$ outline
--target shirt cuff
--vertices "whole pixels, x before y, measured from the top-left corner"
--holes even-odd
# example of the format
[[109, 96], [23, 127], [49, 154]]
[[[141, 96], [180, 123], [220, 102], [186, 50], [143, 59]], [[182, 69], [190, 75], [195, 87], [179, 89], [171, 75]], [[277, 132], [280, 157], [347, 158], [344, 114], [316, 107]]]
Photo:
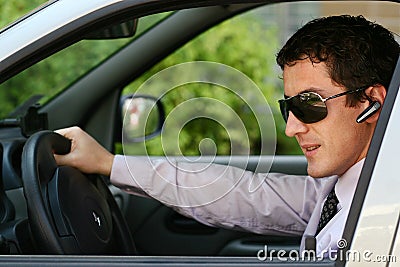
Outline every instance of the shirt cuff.
[[110, 178], [111, 183], [127, 193], [142, 196], [148, 196], [137, 183], [135, 179], [133, 179], [131, 172], [126, 161], [125, 156], [121, 155], [115, 155], [111, 171]]

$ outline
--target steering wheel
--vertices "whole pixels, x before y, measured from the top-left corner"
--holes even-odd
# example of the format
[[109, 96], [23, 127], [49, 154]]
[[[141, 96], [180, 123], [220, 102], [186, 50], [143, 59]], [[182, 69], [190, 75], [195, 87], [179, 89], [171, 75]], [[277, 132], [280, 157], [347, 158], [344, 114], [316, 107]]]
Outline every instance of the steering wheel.
[[52, 131], [41, 131], [31, 136], [27, 141], [23, 149], [22, 158], [22, 175], [24, 194], [27, 202], [28, 216], [33, 240], [40, 253], [51, 254], [86, 254], [109, 255], [132, 255], [136, 254], [135, 246], [125, 220], [107, 185], [99, 175], [86, 175], [74, 168], [67, 166], [57, 166], [53, 153], [60, 154], [67, 154], [70, 150], [70, 140]]

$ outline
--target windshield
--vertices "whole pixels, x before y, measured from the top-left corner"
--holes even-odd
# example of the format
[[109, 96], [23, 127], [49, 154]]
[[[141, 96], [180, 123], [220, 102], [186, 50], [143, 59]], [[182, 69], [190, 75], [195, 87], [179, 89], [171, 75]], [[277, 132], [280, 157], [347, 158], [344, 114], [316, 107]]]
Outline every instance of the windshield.
[[[21, 115], [13, 112], [26, 101], [36, 103], [34, 102], [44, 103], [62, 91], [77, 79], [92, 69], [104, 60], [130, 42], [147, 29], [168, 15], [170, 13], [163, 13], [142, 18], [141, 19], [135, 36], [130, 38], [97, 40], [83, 40], [55, 54], [36, 64], [8, 80], [0, 85], [0, 100], [2, 104], [0, 107], [0, 118], [6, 118]], [[4, 27], [20, 17], [44, 3], [51, 3], [41, 0], [32, 0], [15, 2], [15, 1], [0, 0], [1, 20], [0, 28]]]
[[35, 0], [25, 1], [20, 1], [16, 2], [14, 1], [0, 0], [0, 32], [8, 25], [12, 24], [13, 22], [18, 20], [29, 14], [54, 1]]

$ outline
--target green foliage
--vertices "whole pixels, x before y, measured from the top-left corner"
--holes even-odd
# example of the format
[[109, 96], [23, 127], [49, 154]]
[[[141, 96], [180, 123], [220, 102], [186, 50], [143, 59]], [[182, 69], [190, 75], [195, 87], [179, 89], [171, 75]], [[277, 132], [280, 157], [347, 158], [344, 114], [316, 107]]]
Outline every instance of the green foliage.
[[[134, 92], [139, 88], [141, 84], [154, 74], [166, 68], [182, 62], [199, 61], [211, 61], [223, 63], [245, 73], [261, 90], [268, 101], [274, 114], [277, 130], [276, 134], [277, 142], [277, 154], [287, 154], [300, 153], [295, 140], [287, 139], [284, 134], [284, 125], [279, 113], [276, 101], [283, 94], [276, 70], [275, 55], [278, 49], [277, 28], [264, 26], [261, 19], [252, 14], [246, 14], [223, 23], [197, 38], [161, 62], [126, 88], [125, 93]], [[246, 131], [249, 136], [250, 144], [243, 138], [243, 134], [239, 131], [233, 130], [229, 131], [214, 120], [203, 118], [196, 119], [186, 124], [180, 132], [171, 134], [171, 140], [156, 138], [146, 142], [146, 150], [155, 155], [164, 153], [177, 154], [181, 150], [187, 155], [198, 155], [201, 150], [206, 153], [213, 154], [215, 149], [217, 154], [223, 155], [232, 153], [232, 143], [240, 152], [249, 149], [251, 154], [260, 154], [260, 131], [254, 116], [245, 103], [234, 94], [225, 88], [209, 84], [190, 84], [180, 88], [176, 88], [170, 92], [162, 99], [168, 115], [178, 105], [193, 98], [205, 97], [217, 100], [232, 108], [239, 117], [245, 124]], [[43, 94], [42, 104], [60, 92], [78, 77], [84, 74], [112, 53], [131, 40], [127, 39], [98, 41], [85, 40], [65, 49], [35, 65], [0, 85], [0, 117], [5, 117], [20, 104], [33, 95], [38, 94]], [[4, 27], [11, 22], [44, 2], [43, 0], [13, 1], [0, 0], [0, 27]], [[168, 13], [142, 18], [139, 22], [139, 27], [137, 36]], [[125, 147], [127, 153], [142, 154], [146, 152], [144, 147], [134, 144]], [[220, 113], [228, 125], [237, 123], [237, 118], [228, 113]], [[218, 108], [210, 105], [196, 107], [200, 110]], [[116, 148], [117, 152], [121, 152], [121, 146], [117, 143]], [[210, 138], [215, 143], [215, 147], [209, 142]], [[163, 151], [162, 145], [166, 146]]]
[[[9, 113], [33, 95], [43, 95], [43, 98], [39, 102], [43, 104], [52, 98], [81, 76], [87, 72], [131, 40], [132, 39], [116, 39], [114, 40], [83, 40], [67, 48], [36, 64], [0, 85], [0, 100], [2, 104], [0, 107], [0, 118], [7, 117]], [[38, 1], [20, 1], [20, 2], [0, 0], [1, 23], [0, 27], [4, 26], [14, 20], [41, 4], [44, 0]], [[137, 35], [144, 31], [156, 22], [167, 15], [169, 13], [164, 13], [146, 17], [141, 21], [138, 27]]]
[[[277, 132], [277, 154], [297, 154], [299, 150], [295, 140], [289, 140], [284, 134], [284, 128], [283, 121], [280, 116], [276, 99], [282, 96], [282, 87], [276, 71], [275, 55], [278, 49], [277, 29], [273, 27], [263, 27], [261, 20], [250, 14], [246, 14], [223, 23], [200, 36], [165, 59], [126, 88], [124, 93], [133, 93], [151, 76], [169, 67], [183, 62], [200, 61], [211, 61], [223, 63], [245, 73], [261, 90], [268, 101], [274, 114], [279, 132]], [[132, 154], [142, 154], [149, 153], [153, 155], [180, 155], [182, 150], [184, 155], [199, 155], [201, 150], [207, 154], [213, 154], [216, 148], [216, 154], [223, 155], [231, 154], [232, 145], [237, 148], [234, 154], [246, 154], [247, 147], [246, 142], [250, 139], [250, 154], [260, 154], [260, 135], [259, 126], [254, 116], [245, 103], [234, 94], [225, 88], [210, 84], [196, 83], [176, 88], [163, 97], [162, 101], [168, 115], [177, 106], [193, 98], [206, 97], [220, 101], [232, 108], [244, 123], [249, 137], [244, 139], [242, 134], [237, 131], [229, 132], [213, 120], [200, 118], [191, 121], [185, 125], [166, 126], [164, 139], [158, 138], [146, 142], [146, 148], [138, 144], [125, 144], [123, 153]], [[237, 118], [225, 113], [223, 122], [234, 123]], [[197, 110], [201, 111], [213, 109], [213, 105], [193, 108], [193, 117]], [[184, 121], [178, 119], [174, 112], [174, 121]], [[213, 140], [215, 148], [210, 144], [209, 139]], [[177, 79], [180, 77], [168, 77], [169, 80]], [[181, 132], [170, 132], [180, 128]], [[166, 85], [172, 81], [164, 81]], [[274, 140], [267, 140], [267, 142], [274, 142]], [[163, 80], [158, 82], [163, 84]]]
[[[69, 84], [92, 68], [117, 48], [123, 44], [127, 40], [114, 40], [100, 41], [86, 40], [73, 45], [58, 53], [36, 64], [0, 85], [0, 100], [2, 104], [0, 108], [0, 117], [6, 117], [10, 112], [29, 98], [34, 95], [44, 95], [40, 102], [44, 103], [66, 88]], [[66, 55], [73, 55], [67, 57]]]
[[0, 28], [2, 28], [6, 26], [12, 22], [16, 20], [24, 14], [25, 14], [32, 10], [41, 4], [45, 3], [47, 1], [41, 0], [18, 1], [0, 0]]

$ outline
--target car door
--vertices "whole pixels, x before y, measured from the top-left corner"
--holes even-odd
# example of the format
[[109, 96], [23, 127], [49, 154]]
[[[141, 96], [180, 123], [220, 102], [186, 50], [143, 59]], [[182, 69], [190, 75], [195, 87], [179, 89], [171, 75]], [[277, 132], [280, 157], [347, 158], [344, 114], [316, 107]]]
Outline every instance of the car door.
[[348, 261], [348, 266], [362, 266], [367, 263], [376, 265], [383, 264], [387, 266], [395, 265], [398, 260], [399, 224], [399, 213], [400, 200], [397, 191], [398, 176], [397, 166], [398, 162], [396, 154], [400, 145], [398, 140], [399, 128], [398, 123], [400, 114], [399, 113], [400, 63], [400, 57], [385, 100], [385, 102], [374, 135], [360, 179], [343, 236], [343, 251], [342, 262]]

